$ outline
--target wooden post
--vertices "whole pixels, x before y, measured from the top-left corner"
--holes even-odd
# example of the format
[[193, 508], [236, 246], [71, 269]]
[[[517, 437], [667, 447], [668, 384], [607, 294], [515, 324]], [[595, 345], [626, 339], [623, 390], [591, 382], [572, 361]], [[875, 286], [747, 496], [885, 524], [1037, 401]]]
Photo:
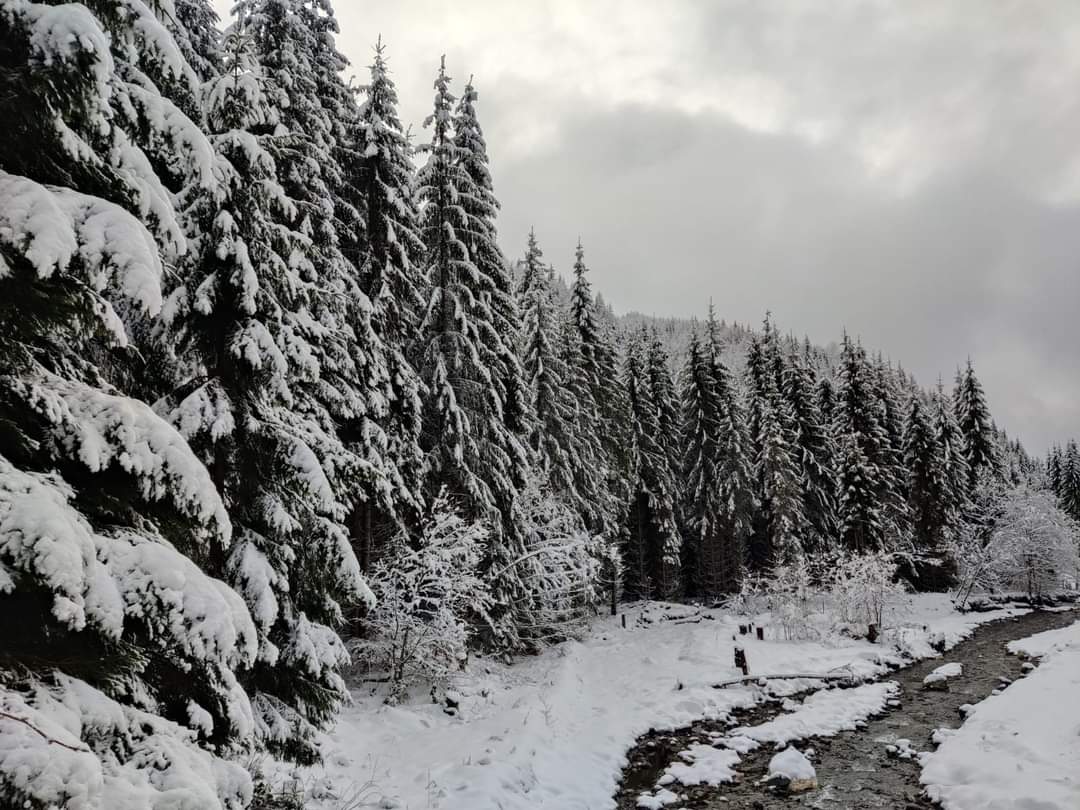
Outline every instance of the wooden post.
[[764, 641], [764, 628], [759, 626], [756, 629], [756, 636], [759, 641]]
[[740, 669], [744, 676], [748, 676], [748, 664], [745, 651], [740, 647], [736, 646], [734, 649], [734, 663], [736, 668]]

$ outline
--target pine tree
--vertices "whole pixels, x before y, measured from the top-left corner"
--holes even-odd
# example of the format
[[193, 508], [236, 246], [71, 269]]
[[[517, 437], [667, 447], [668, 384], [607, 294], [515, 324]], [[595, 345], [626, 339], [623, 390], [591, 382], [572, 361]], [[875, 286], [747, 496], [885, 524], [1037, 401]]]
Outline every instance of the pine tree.
[[215, 187], [211, 144], [183, 110], [198, 94], [198, 81], [163, 20], [142, 4], [4, 3], [0, 9], [0, 108], [6, 125], [0, 141], [0, 472], [0, 701], [5, 708], [4, 745], [23, 763], [0, 768], [0, 804], [19, 807], [187, 805], [216, 809], [243, 805], [252, 788], [243, 768], [215, 756], [251, 744], [251, 702], [233, 674], [252, 663], [257, 649], [255, 626], [241, 599], [204, 569], [212, 549], [229, 547], [235, 529], [206, 469], [175, 430], [109, 377], [130, 350], [130, 327], [161, 312], [163, 269], [183, 256], [188, 245], [169, 188], [176, 183]]
[[[444, 487], [459, 501], [470, 518], [482, 518], [493, 525], [484, 563], [493, 576], [494, 601], [491, 611], [490, 642], [504, 648], [515, 648], [520, 642], [513, 615], [514, 605], [524, 597], [524, 588], [513, 562], [523, 553], [520, 520], [516, 507], [517, 484], [527, 455], [508, 422], [508, 378], [521, 370], [514, 352], [503, 342], [504, 326], [491, 295], [497, 284], [475, 262], [473, 256], [483, 256], [487, 268], [501, 259], [493, 240], [494, 207], [465, 166], [465, 149], [455, 142], [453, 127], [453, 98], [443, 64], [435, 82], [434, 111], [426, 123], [432, 127], [432, 140], [424, 149], [428, 156], [419, 176], [419, 194], [423, 205], [420, 231], [426, 247], [426, 276], [430, 290], [422, 325], [423, 345], [419, 363], [426, 390], [422, 444], [425, 454], [426, 490], [430, 498]], [[516, 313], [512, 300], [505, 308]]]
[[963, 452], [967, 462], [969, 479], [968, 483], [969, 491], [973, 489], [980, 473], [984, 468], [993, 474], [1000, 474], [998, 456], [989, 412], [982, 387], [975, 375], [970, 359], [962, 373], [958, 371], [956, 388], [954, 392], [954, 404], [957, 422], [963, 438]]
[[[259, 632], [259, 659], [244, 681], [252, 693], [260, 742], [276, 754], [305, 763], [318, 759], [315, 732], [330, 720], [347, 694], [338, 672], [348, 655], [333, 628], [343, 621], [345, 609], [371, 599], [342, 526], [346, 512], [344, 478], [362, 472], [365, 464], [339, 441], [327, 398], [320, 396], [335, 375], [349, 372], [331, 365], [341, 358], [341, 348], [321, 340], [325, 331], [336, 331], [338, 310], [324, 306], [323, 295], [340, 280], [330, 235], [311, 236], [302, 209], [280, 185], [273, 152], [297, 137], [284, 131], [274, 99], [282, 100], [254, 59], [253, 40], [239, 27], [232, 28], [227, 41], [225, 73], [211, 85], [207, 115], [225, 184], [217, 194], [198, 196], [188, 210], [198, 236], [170, 301], [169, 317], [188, 376], [160, 406], [205, 461], [233, 519], [236, 537], [232, 549], [212, 548], [209, 564], [248, 600]], [[343, 395], [361, 396], [351, 387], [339, 389]]]
[[674, 594], [677, 584], [677, 571], [681, 550], [681, 540], [675, 518], [676, 478], [669, 465], [668, 456], [660, 442], [659, 416], [649, 379], [647, 357], [648, 347], [643, 336], [627, 345], [623, 380], [628, 396], [631, 416], [633, 457], [632, 496], [629, 513], [630, 523], [627, 551], [628, 591], [637, 598], [649, 598], [657, 588], [660, 595], [666, 597]]

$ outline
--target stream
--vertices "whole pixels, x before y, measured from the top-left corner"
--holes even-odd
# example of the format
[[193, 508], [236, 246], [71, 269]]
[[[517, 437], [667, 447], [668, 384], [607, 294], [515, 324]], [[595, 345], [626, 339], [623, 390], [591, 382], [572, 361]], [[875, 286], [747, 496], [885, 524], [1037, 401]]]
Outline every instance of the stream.
[[[916, 752], [934, 750], [930, 735], [939, 727], [956, 728], [963, 722], [960, 705], [977, 703], [1023, 674], [1023, 659], [1006, 652], [1006, 642], [1076, 622], [1076, 611], [1055, 612], [1039, 611], [1015, 618], [999, 620], [979, 627], [972, 636], [938, 658], [923, 660], [882, 677], [900, 684], [899, 705], [889, 707], [884, 714], [868, 719], [864, 728], [830, 737], [814, 737], [795, 744], [802, 751], [812, 748], [819, 789], [784, 797], [758, 782], [765, 774], [775, 749], [767, 744], [741, 757], [738, 782], [716, 786], [668, 786], [688, 798], [672, 807], [718, 809], [800, 807], [849, 809], [892, 808], [911, 810], [935, 807], [923, 794], [919, 781], [920, 767], [915, 758], [903, 759], [890, 755], [887, 746], [905, 738]], [[726, 721], [705, 721], [674, 731], [643, 734], [628, 754], [628, 764], [615, 799], [620, 810], [633, 810], [640, 792], [651, 790], [666, 767], [677, 759], [679, 752], [696, 743], [710, 744], [714, 732], [762, 723], [782, 713], [780, 701], [774, 699], [733, 715]], [[949, 691], [925, 691], [922, 678], [949, 661], [963, 664], [963, 675], [949, 681]]]

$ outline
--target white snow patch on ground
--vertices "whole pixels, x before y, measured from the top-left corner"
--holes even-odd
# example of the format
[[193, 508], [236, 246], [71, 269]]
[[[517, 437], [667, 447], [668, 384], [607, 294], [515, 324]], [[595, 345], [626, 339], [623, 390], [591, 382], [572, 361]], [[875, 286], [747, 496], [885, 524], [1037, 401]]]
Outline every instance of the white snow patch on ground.
[[684, 785], [717, 785], [735, 780], [734, 766], [739, 762], [739, 754], [732, 750], [720, 749], [704, 744], [696, 744], [678, 754], [686, 762], [676, 762], [667, 768], [657, 784], [664, 785], [676, 781]]
[[961, 676], [964, 668], [960, 662], [951, 662], [938, 667], [926, 676], [923, 681], [923, 685], [930, 685], [938, 683]]
[[794, 747], [788, 747], [773, 756], [770, 761], [768, 774], [769, 778], [783, 777], [793, 782], [809, 780], [816, 778], [816, 772], [813, 766], [804, 754]]
[[1066, 628], [1043, 633], [1008, 644], [1011, 651], [1044, 655], [1041, 665], [998, 695], [979, 703], [960, 728], [948, 734], [934, 735], [941, 747], [925, 758], [921, 779], [930, 797], [949, 810], [1076, 810], [1080, 805], [1080, 700], [1080, 621]]
[[[738, 635], [739, 618], [720, 611], [701, 611], [713, 619], [682, 623], [660, 620], [663, 612], [688, 616], [694, 609], [656, 604], [626, 606], [627, 630], [615, 616], [598, 619], [582, 642], [567, 642], [511, 666], [477, 657], [452, 686], [462, 696], [457, 716], [449, 716], [420, 689], [412, 703], [389, 708], [371, 688], [354, 690], [354, 704], [345, 710], [324, 743], [325, 765], [295, 773], [303, 784], [320, 786], [309, 793], [309, 805], [317, 810], [333, 810], [364, 784], [370, 801], [392, 800], [404, 807], [449, 810], [556, 808], [563, 810], [603, 810], [614, 806], [613, 798], [626, 757], [636, 738], [650, 729], [676, 729], [706, 718], [721, 718], [756, 701], [757, 690], [750, 686], [714, 690], [712, 684], [741, 675], [733, 667], [733, 635], [746, 651], [751, 675], [786, 674], [824, 675], [846, 666], [859, 678], [877, 677], [902, 659], [892, 644], [933, 655], [927, 639], [937, 633], [954, 645], [981, 623], [1024, 612], [1016, 609], [960, 616], [945, 595], [920, 595], [907, 607], [902, 627], [887, 632], [879, 645], [835, 635], [818, 642], [759, 641]], [[653, 623], [637, 622], [641, 616], [651, 617]]]
[[[814, 736], [833, 736], [842, 731], [854, 730], [864, 725], [867, 718], [882, 712], [890, 700], [896, 697], [899, 691], [898, 683], [890, 681], [868, 684], [850, 689], [831, 689], [814, 693], [792, 711], [778, 716], [760, 725], [736, 729], [730, 734], [734, 738], [745, 738], [761, 743], [780, 745]], [[746, 751], [746, 746], [736, 742], [733, 747]]]

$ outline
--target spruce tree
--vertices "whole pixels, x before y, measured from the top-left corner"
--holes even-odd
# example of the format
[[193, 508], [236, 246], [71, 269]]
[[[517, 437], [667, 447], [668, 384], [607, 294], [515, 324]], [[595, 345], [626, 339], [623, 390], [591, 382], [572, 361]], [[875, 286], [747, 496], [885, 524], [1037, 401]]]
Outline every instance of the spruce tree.
[[837, 527], [836, 506], [835, 450], [830, 433], [820, 413], [811, 370], [799, 356], [791, 355], [786, 365], [783, 378], [783, 396], [790, 410], [792, 420], [794, 447], [800, 472], [802, 494], [807, 530], [803, 539], [807, 551], [823, 547], [835, 536]]
[[676, 479], [661, 441], [658, 411], [652, 395], [647, 358], [649, 347], [643, 334], [627, 346], [623, 380], [627, 393], [631, 415], [633, 467], [627, 554], [627, 591], [636, 598], [648, 598], [657, 592], [664, 598], [675, 593], [681, 550], [681, 541], [675, 517]]
[[688, 529], [684, 546], [684, 571], [689, 591], [696, 595], [715, 596], [722, 592], [724, 584], [724, 562], [721, 544], [721, 525], [723, 505], [720, 501], [720, 481], [716, 467], [720, 426], [719, 406], [711, 362], [695, 331], [691, 333], [686, 361], [681, 373], [682, 450], [683, 462], [681, 480], [682, 504], [681, 513]]
[[656, 409], [658, 427], [660, 434], [657, 438], [667, 455], [669, 468], [674, 471], [680, 469], [681, 464], [679, 438], [679, 428], [678, 397], [669, 367], [669, 357], [654, 327], [650, 336], [642, 335], [643, 342], [647, 343], [646, 366], [652, 400]]
[[839, 513], [842, 537], [849, 546], [861, 551], [888, 548], [896, 543], [896, 526], [891, 522], [890, 507], [899, 501], [891, 474], [893, 461], [888, 435], [882, 424], [882, 410], [877, 394], [873, 372], [866, 358], [865, 351], [845, 333], [841, 347], [835, 415], [835, 432], [842, 445], [840, 453], [840, 490]]
[[198, 94], [197, 79], [163, 19], [142, 4], [6, 3], [0, 6], [0, 107], [6, 127], [0, 141], [0, 476], [0, 688], [6, 750], [18, 753], [0, 772], [0, 804], [23, 807], [188, 805], [212, 809], [243, 806], [250, 797], [250, 781], [242, 768], [217, 757], [251, 745], [253, 728], [251, 702], [233, 674], [252, 663], [257, 651], [255, 624], [239, 596], [206, 572], [209, 554], [234, 542], [234, 527], [208, 473], [176, 430], [110, 378], [115, 362], [131, 352], [129, 327], [161, 312], [163, 268], [183, 257], [188, 245], [169, 188], [176, 181], [215, 186], [211, 144], [183, 109]]
[[[486, 144], [476, 111], [477, 93], [470, 78], [454, 110], [452, 121], [453, 144], [464, 175], [469, 179], [469, 186], [461, 188], [460, 207], [468, 222], [461, 234], [469, 259], [478, 270], [478, 292], [489, 300], [492, 328], [483, 334], [485, 361], [495, 372], [504, 403], [503, 420], [511, 435], [521, 437], [528, 433], [529, 413], [520, 362], [514, 349], [521, 328], [509, 266], [499, 247], [495, 221], [500, 205], [495, 195], [490, 171]], [[513, 453], [514, 471], [518, 481], [522, 481], [528, 463], [519, 441], [506, 449]]]
[[606, 533], [612, 540], [618, 535], [622, 521], [621, 508], [630, 495], [627, 486], [631, 467], [628, 449], [630, 444], [629, 411], [626, 392], [621, 384], [616, 347], [598, 319], [596, 302], [593, 298], [584, 259], [584, 250], [579, 241], [575, 254], [574, 281], [571, 290], [570, 316], [577, 333], [581, 371], [588, 389], [588, 395], [581, 398], [585, 410], [595, 412], [593, 434], [598, 438], [606, 475], [607, 504], [603, 518]]
[[963, 450], [963, 439], [956, 421], [952, 404], [939, 382], [937, 389], [933, 395], [932, 421], [935, 432], [935, 442], [941, 455], [941, 491], [942, 507], [945, 513], [950, 515], [954, 529], [967, 508], [968, 497], [968, 466]]
[[[337, 347], [321, 340], [325, 331], [343, 331], [322, 296], [340, 280], [329, 233], [316, 240], [298, 214], [305, 209], [285, 192], [273, 153], [298, 136], [283, 127], [276, 102], [283, 98], [254, 61], [254, 41], [241, 26], [232, 28], [227, 41], [225, 71], [210, 87], [207, 117], [224, 182], [219, 192], [197, 196], [188, 211], [199, 235], [180, 271], [182, 281], [171, 296], [168, 315], [187, 377], [160, 406], [205, 461], [233, 519], [236, 534], [232, 548], [211, 548], [210, 569], [227, 579], [249, 602], [259, 633], [259, 658], [244, 680], [253, 697], [259, 739], [274, 754], [306, 763], [318, 759], [315, 731], [328, 723], [347, 694], [338, 670], [348, 658], [335, 630], [347, 609], [370, 599], [343, 527], [346, 511], [343, 477], [363, 472], [364, 464], [339, 441], [334, 420], [321, 393], [341, 369], [328, 367], [342, 358]], [[340, 389], [343, 396], [359, 396], [352, 386]]]
[[941, 590], [949, 585], [954, 572], [948, 559], [946, 543], [956, 522], [948, 492], [942, 450], [936, 435], [932, 417], [921, 394], [911, 396], [905, 427], [903, 443], [903, 461], [907, 475], [906, 490], [916, 560], [910, 573], [916, 586], [921, 590]]
[[571, 372], [559, 347], [559, 333], [562, 319], [551, 288], [550, 275], [540, 262], [542, 254], [534, 233], [530, 231], [518, 294], [523, 321], [519, 345], [533, 419], [529, 442], [541, 472], [552, 489], [581, 516], [594, 518], [598, 495], [595, 476], [599, 473], [586, 430], [589, 426], [575, 422], [579, 407], [572, 393]]
[[[381, 41], [376, 46], [368, 84], [360, 89], [363, 98], [349, 137], [350, 150], [346, 152], [347, 195], [360, 218], [360, 227], [346, 236], [344, 247], [358, 269], [360, 287], [371, 302], [371, 326], [384, 345], [390, 388], [388, 407], [383, 423], [387, 437], [387, 455], [393, 461], [392, 500], [394, 518], [416, 526], [421, 502], [423, 456], [419, 441], [422, 424], [421, 383], [411, 357], [420, 344], [420, 320], [424, 305], [423, 243], [420, 237], [412, 150], [397, 112], [398, 96], [384, 57], [385, 49]], [[363, 538], [366, 550], [377, 530], [366, 526], [353, 531]], [[366, 524], [373, 520], [372, 510], [364, 508], [356, 517]], [[361, 555], [362, 566], [368, 561]]]
[[738, 388], [732, 375], [721, 359], [721, 349], [713, 309], [710, 303], [708, 323], [708, 352], [718, 411], [718, 430], [715, 467], [719, 486], [719, 503], [721, 507], [720, 533], [721, 579], [719, 586], [722, 592], [729, 593], [738, 589], [747, 557], [747, 545], [751, 536], [756, 503], [750, 439], [747, 432], [746, 416]]
[[794, 421], [790, 403], [778, 398], [775, 404], [767, 397], [761, 416], [760, 453], [756, 461], [755, 471], [762, 488], [761, 510], [764, 518], [764, 531], [750, 547], [751, 563], [760, 570], [776, 564], [789, 563], [801, 555], [806, 528], [801, 480], [793, 434], [785, 427]]
[[[466, 159], [475, 157], [455, 142], [453, 127], [454, 100], [443, 63], [435, 82], [434, 112], [425, 123], [433, 128], [431, 142], [423, 148], [428, 158], [419, 175], [419, 194], [423, 205], [420, 230], [424, 245], [429, 294], [422, 324], [422, 348], [418, 362], [426, 390], [422, 444], [425, 454], [425, 490], [430, 499], [444, 487], [458, 500], [468, 516], [489, 521], [492, 529], [484, 563], [493, 579], [494, 603], [490, 612], [489, 641], [502, 648], [512, 649], [520, 644], [513, 611], [526, 592], [514, 562], [524, 551], [516, 500], [517, 488], [527, 456], [508, 419], [508, 379], [521, 370], [515, 354], [503, 341], [505, 324], [491, 295], [498, 285], [473, 259], [482, 256], [487, 270], [502, 259], [494, 243], [494, 206], [467, 169]], [[512, 301], [503, 308], [516, 314]]]
[[962, 373], [958, 371], [956, 388], [954, 392], [954, 404], [957, 422], [963, 438], [963, 450], [968, 468], [968, 482], [969, 492], [973, 490], [979, 474], [984, 469], [993, 474], [999, 474], [999, 462], [992, 423], [982, 387], [975, 375], [970, 359]]

